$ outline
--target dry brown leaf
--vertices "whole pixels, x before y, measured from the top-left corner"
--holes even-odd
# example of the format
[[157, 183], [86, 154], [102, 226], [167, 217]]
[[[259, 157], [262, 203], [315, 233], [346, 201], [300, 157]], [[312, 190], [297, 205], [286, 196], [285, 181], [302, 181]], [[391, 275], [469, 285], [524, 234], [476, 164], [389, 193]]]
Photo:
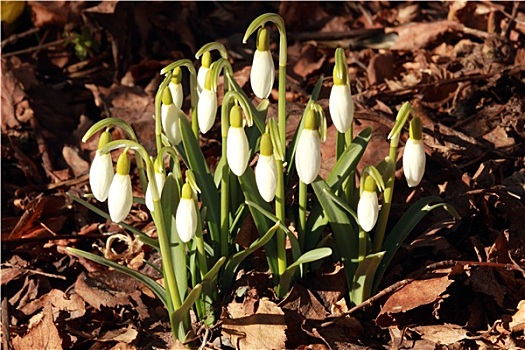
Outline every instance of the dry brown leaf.
[[285, 348], [286, 335], [285, 334], [286, 327], [284, 312], [274, 303], [263, 297], [259, 302], [259, 306], [255, 314], [249, 316], [237, 318], [227, 318], [223, 319], [222, 334], [230, 339], [231, 343], [238, 349], [280, 349]]
[[97, 341], [108, 342], [115, 341], [122, 342], [128, 344], [135, 340], [137, 338], [138, 332], [134, 326], [130, 324], [127, 328], [122, 328], [108, 331], [104, 333], [99, 337], [98, 336]]
[[386, 327], [397, 324], [397, 316], [403, 314], [420, 306], [431, 304], [443, 298], [442, 295], [446, 290], [454, 281], [450, 279], [448, 275], [439, 277], [422, 280], [415, 280], [405, 286], [390, 296], [383, 306], [380, 313], [376, 319], [376, 323], [381, 327]]
[[453, 33], [461, 31], [463, 27], [460, 23], [452, 21], [446, 20], [442, 21], [413, 23], [393, 28], [386, 28], [385, 32], [388, 33], [394, 32], [398, 35], [393, 45], [389, 47], [390, 50], [413, 51], [424, 48], [433, 44], [439, 44], [438, 40], [444, 36]]
[[420, 334], [423, 339], [433, 342], [436, 344], [445, 345], [452, 344], [465, 339], [469, 337], [467, 330], [460, 326], [452, 324], [445, 324], [441, 325], [437, 325], [419, 326], [411, 328]]
[[512, 320], [509, 324], [510, 329], [511, 328], [516, 327], [516, 326], [525, 324], [525, 300], [521, 300], [518, 304], [517, 308], [517, 312], [512, 316]]
[[120, 305], [126, 305], [130, 303], [130, 294], [137, 291], [141, 283], [119, 272], [103, 270], [98, 272], [82, 273], [78, 278], [75, 284], [75, 292], [79, 295], [89, 304], [98, 310], [100, 310], [102, 306], [113, 307]]
[[286, 297], [279, 305], [281, 308], [286, 309], [293, 310], [297, 312], [303, 316], [308, 319], [321, 320], [326, 318], [327, 312], [322, 305], [313, 294], [309, 290], [298, 284], [296, 284], [291, 291]]
[[300, 47], [299, 51], [299, 55], [295, 63], [292, 68], [294, 73], [303, 78], [305, 78], [319, 70], [325, 62], [326, 55], [321, 54], [317, 47], [311, 44], [305, 44]]
[[62, 350], [62, 341], [53, 320], [53, 312], [51, 304], [49, 303], [44, 306], [43, 311], [32, 318], [29, 323], [29, 332], [25, 335], [21, 337], [17, 336], [13, 339], [12, 343], [15, 350], [41, 349], [44, 350]]
[[78, 151], [76, 148], [69, 146], [64, 146], [62, 152], [64, 159], [73, 172], [74, 176], [77, 178], [81, 176], [89, 173], [90, 166], [88, 162], [83, 159], [78, 153]]

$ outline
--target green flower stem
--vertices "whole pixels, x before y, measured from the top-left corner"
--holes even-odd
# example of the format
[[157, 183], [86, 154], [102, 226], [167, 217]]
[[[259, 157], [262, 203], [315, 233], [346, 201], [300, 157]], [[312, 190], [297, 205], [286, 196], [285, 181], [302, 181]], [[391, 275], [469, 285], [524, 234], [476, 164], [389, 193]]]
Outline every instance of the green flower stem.
[[[208, 272], [208, 267], [206, 254], [204, 244], [202, 225], [201, 217], [198, 211], [198, 221], [196, 233], [194, 239], [196, 243], [196, 247], [197, 259], [199, 266], [201, 280]], [[195, 201], [195, 206], [199, 205], [197, 201]]]
[[[394, 189], [395, 177], [395, 170], [394, 172], [387, 181], [385, 185], [385, 189], [383, 195], [383, 199], [381, 209], [376, 226], [374, 238], [372, 248], [372, 253], [377, 253], [382, 250], [383, 242], [385, 236], [386, 228], [391, 207]], [[389, 156], [395, 163], [397, 159], [397, 155], [399, 140], [399, 135], [395, 135], [397, 136], [392, 137], [390, 141]]]
[[[345, 184], [345, 196], [348, 202], [352, 208], [357, 208], [358, 197], [356, 189], [355, 177], [355, 173], [353, 170], [350, 174]], [[351, 125], [344, 135], [344, 145], [345, 143], [344, 149], [350, 145], [353, 139], [353, 125]]]
[[[153, 165], [144, 147], [136, 142], [128, 140], [117, 140], [108, 143], [100, 152], [109, 152], [118, 148], [127, 148], [132, 149], [144, 159], [146, 166], [147, 175], [150, 180], [151, 191], [154, 207], [152, 214], [151, 212], [156, 227], [163, 264], [163, 271], [167, 289], [169, 295], [167, 296], [174, 310], [169, 310], [171, 314], [182, 305], [182, 301], [175, 276], [174, 261], [181, 263], [186, 259], [185, 255], [182, 256], [172, 257], [170, 247], [169, 238], [165, 228], [164, 218], [162, 214], [162, 206], [160, 202], [160, 195], [156, 184]], [[185, 319], [184, 329], [177, 328], [177, 338], [183, 340], [185, 336], [184, 330], [189, 329], [189, 315]]]
[[[286, 150], [286, 76], [287, 54], [287, 44], [286, 31], [283, 18], [278, 15], [273, 13], [267, 13], [259, 16], [250, 24], [244, 36], [243, 41], [245, 43], [250, 35], [254, 33], [259, 27], [263, 27], [267, 21], [275, 24], [278, 29], [280, 36], [279, 51], [278, 98], [278, 119], [279, 137], [281, 145], [281, 150], [285, 160]], [[275, 204], [275, 210], [277, 218], [282, 222], [285, 222], [285, 200], [284, 177], [284, 169], [282, 160], [276, 160], [277, 172], [277, 186]], [[283, 230], [279, 229], [276, 233], [278, 266], [279, 279], [287, 268], [286, 256], [286, 237]]]
[[304, 252], [305, 243], [306, 227], [306, 218], [307, 196], [307, 185], [303, 182], [299, 180], [299, 205], [298, 230], [298, 239], [301, 251]]
[[367, 253], [367, 249], [368, 235], [362, 228], [359, 228], [358, 245], [358, 261], [363, 261], [366, 257]]
[[[220, 226], [221, 237], [220, 240], [220, 248], [221, 256], [228, 256], [229, 250], [229, 224], [230, 202], [230, 170], [226, 161], [222, 169], [221, 180], [221, 187]], [[226, 160], [227, 144], [227, 137], [229, 126], [229, 109], [227, 108], [228, 102], [223, 100], [221, 115], [222, 145], [222, 158]]]

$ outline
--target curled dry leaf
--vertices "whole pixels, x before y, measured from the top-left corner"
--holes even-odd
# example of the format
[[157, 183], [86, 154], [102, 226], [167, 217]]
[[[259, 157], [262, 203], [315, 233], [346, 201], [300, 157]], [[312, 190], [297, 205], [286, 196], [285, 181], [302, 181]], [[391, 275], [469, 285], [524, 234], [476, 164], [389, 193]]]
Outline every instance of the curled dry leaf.
[[53, 320], [53, 312], [51, 304], [49, 303], [44, 306], [44, 310], [31, 319], [29, 325], [29, 332], [25, 335], [21, 337], [17, 336], [13, 339], [12, 344], [15, 350], [40, 349], [45, 349], [62, 350], [62, 341]]

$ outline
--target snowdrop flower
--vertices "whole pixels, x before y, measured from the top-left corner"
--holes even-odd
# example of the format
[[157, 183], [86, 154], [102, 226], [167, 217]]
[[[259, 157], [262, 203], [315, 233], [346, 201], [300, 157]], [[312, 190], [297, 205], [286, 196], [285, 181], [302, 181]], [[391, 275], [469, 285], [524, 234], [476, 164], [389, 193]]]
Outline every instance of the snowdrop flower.
[[132, 203], [132, 190], [131, 181], [129, 173], [130, 169], [130, 162], [126, 149], [119, 157], [117, 163], [116, 172], [111, 183], [108, 196], [108, 207], [111, 220], [118, 223], [124, 220], [127, 216], [131, 209]]
[[230, 125], [227, 136], [227, 149], [226, 156], [228, 164], [233, 173], [238, 176], [242, 176], [244, 173], [247, 167], [249, 159], [249, 143], [243, 125], [242, 110], [240, 106], [236, 105], [230, 110]]
[[173, 101], [172, 96], [170, 89], [165, 89], [163, 93], [162, 99], [161, 110], [161, 119], [162, 127], [168, 139], [172, 145], [176, 146], [181, 142], [182, 138], [180, 126], [180, 118], [185, 116], [182, 111]]
[[[156, 184], [159, 195], [160, 197], [166, 180], [166, 176], [163, 168], [162, 159], [157, 158], [154, 163], [154, 180]], [[154, 207], [152, 195], [151, 187], [152, 186], [148, 185], [145, 196], [145, 202], [147, 207], [150, 211], [154, 211]]]
[[[90, 170], [89, 182], [94, 196], [97, 200], [102, 202], [106, 200], [108, 196], [110, 186], [114, 176], [114, 172], [111, 154], [109, 153], [101, 154], [98, 150], [92, 162]], [[111, 141], [111, 135], [109, 131], [104, 131], [99, 138], [98, 149], [100, 149]]]
[[353, 121], [354, 109], [350, 87], [347, 74], [343, 74], [342, 78], [337, 75], [337, 67], [334, 67], [333, 79], [334, 83], [332, 87], [329, 99], [329, 109], [333, 123], [339, 133], [345, 133], [350, 127]]
[[253, 62], [250, 74], [250, 80], [252, 89], [254, 93], [258, 98], [263, 99], [268, 97], [273, 87], [275, 76], [275, 69], [274, 64], [269, 46], [269, 33], [266, 28], [261, 28], [258, 34], [256, 50], [254, 54]]
[[194, 236], [196, 232], [198, 219], [196, 206], [193, 197], [193, 191], [189, 183], [185, 183], [182, 188], [181, 198], [179, 202], [176, 213], [176, 228], [178, 233], [181, 240], [185, 243], [189, 242]]
[[423, 176], [425, 169], [426, 158], [423, 141], [422, 140], [422, 127], [420, 117], [415, 117], [410, 121], [409, 138], [406, 143], [403, 155], [403, 170], [409, 187], [414, 187], [419, 184]]
[[206, 52], [202, 55], [201, 64], [201, 65], [198, 71], [197, 76], [197, 86], [199, 95], [204, 88], [207, 74], [210, 69], [212, 59], [211, 58], [211, 54], [210, 52]]
[[197, 107], [198, 124], [200, 129], [201, 133], [205, 134], [210, 130], [214, 123], [216, 114], [217, 106], [217, 95], [213, 90], [211, 86], [211, 71], [208, 71], [206, 78], [206, 82], [200, 94]]
[[313, 182], [319, 174], [321, 162], [320, 137], [319, 133], [316, 127], [316, 118], [314, 110], [309, 110], [305, 117], [304, 127], [299, 138], [295, 158], [295, 164], [300, 180], [306, 184], [309, 184]]
[[371, 231], [377, 222], [379, 209], [378, 198], [376, 191], [376, 184], [374, 179], [370, 176], [368, 176], [365, 181], [364, 185], [364, 189], [359, 200], [357, 208], [357, 215], [359, 224], [364, 231], [369, 232]]
[[182, 74], [181, 68], [180, 67], [176, 67], [173, 72], [173, 75], [171, 80], [169, 84], [168, 85], [169, 90], [171, 93], [173, 101], [174, 104], [180, 109], [182, 108], [183, 98], [183, 90], [181, 82]]
[[261, 195], [265, 201], [270, 202], [274, 199], [276, 193], [277, 181], [277, 171], [275, 158], [273, 152], [273, 147], [270, 135], [269, 133], [264, 133], [261, 138], [260, 147], [260, 153], [257, 164], [255, 168], [255, 176], [258, 189]]

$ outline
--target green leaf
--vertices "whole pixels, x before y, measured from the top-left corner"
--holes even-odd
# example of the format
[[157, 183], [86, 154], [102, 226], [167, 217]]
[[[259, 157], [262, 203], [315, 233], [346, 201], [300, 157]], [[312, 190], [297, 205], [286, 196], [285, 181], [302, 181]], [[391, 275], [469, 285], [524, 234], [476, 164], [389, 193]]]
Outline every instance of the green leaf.
[[400, 109], [397, 114], [395, 124], [388, 136], [388, 140], [399, 136], [404, 126], [405, 125], [409, 115], [412, 108], [409, 102], [405, 102]]
[[200, 146], [192, 131], [191, 126], [186, 118], [180, 118], [182, 139], [188, 162], [187, 166], [193, 171], [198, 184], [202, 191], [201, 196], [204, 204], [208, 209], [208, 220], [207, 220], [213, 246], [215, 252], [219, 252], [220, 246], [219, 242], [220, 238], [220, 206], [216, 204], [220, 203], [220, 195], [211, 175], [205, 158], [201, 151]]
[[181, 186], [180, 179], [176, 177], [172, 172], [166, 178], [165, 184], [162, 191], [161, 200], [163, 218], [166, 234], [167, 232], [170, 248], [170, 256], [173, 262], [174, 269], [179, 294], [182, 298], [186, 295], [188, 286], [187, 283], [188, 280], [186, 262], [186, 249], [185, 244], [181, 241], [176, 229], [175, 218], [176, 210], [180, 200], [180, 192]]
[[190, 309], [199, 297], [202, 291], [202, 285], [198, 283], [188, 295], [180, 307], [172, 313], [170, 319], [172, 326], [177, 332], [179, 340], [184, 341], [186, 337], [183, 324], [184, 320], [187, 316]]
[[101, 264], [119, 271], [145, 284], [162, 302], [165, 306], [169, 309], [164, 288], [150, 277], [143, 274], [137, 271], [124, 266], [100, 256], [84, 251], [75, 248], [67, 247], [66, 249], [71, 253], [76, 256], [85, 258], [95, 262]]
[[326, 180], [326, 183], [335, 191], [339, 190], [342, 186], [343, 182], [347, 179], [351, 172], [355, 171], [356, 167], [360, 160], [370, 140], [372, 133], [372, 129], [368, 126], [356, 136], [341, 155]]
[[354, 277], [352, 289], [350, 291], [350, 297], [352, 302], [357, 305], [365, 301], [371, 296], [371, 291], [376, 271], [385, 253], [384, 251], [368, 255], [367, 255], [365, 259], [359, 262]]
[[300, 246], [298, 240], [292, 232], [283, 224], [279, 220], [276, 215], [263, 208], [257, 204], [248, 200], [246, 202], [249, 206], [254, 208], [266, 217], [275, 223], [279, 222], [280, 226], [280, 229], [284, 231], [288, 238], [289, 238], [292, 250], [292, 256], [293, 260], [297, 260], [301, 255], [301, 251]]
[[328, 186], [323, 186], [323, 191], [328, 197], [332, 201], [343, 209], [353, 217], [357, 224], [358, 220], [357, 215], [355, 212], [349, 205], [345, 200], [335, 195]]
[[292, 264], [288, 267], [282, 275], [278, 287], [278, 294], [283, 297], [289, 290], [292, 281], [298, 268], [303, 264], [313, 262], [322, 259], [331, 255], [333, 251], [327, 247], [322, 247], [309, 251], [302, 255]]
[[[383, 244], [383, 249], [386, 253], [377, 271], [373, 289], [376, 290], [387, 268], [398, 249], [414, 228], [426, 214], [435, 209], [441, 207], [447, 210], [450, 214], [456, 218], [460, 218], [455, 209], [450, 205], [446, 203], [440, 197], [430, 196], [419, 200], [408, 209], [391, 231], [386, 238]], [[431, 205], [429, 204], [433, 202], [437, 202], [437, 204]]]
[[245, 250], [238, 252], [231, 257], [226, 264], [225, 269], [223, 276], [223, 281], [222, 285], [230, 288], [232, 284], [235, 272], [242, 261], [252, 253], [256, 250], [262, 247], [268, 243], [276, 232], [280, 225], [281, 224], [277, 223], [269, 229], [264, 235], [256, 240]]
[[[269, 203], [266, 202], [261, 196], [257, 188], [254, 171], [249, 166], [242, 176], [238, 177], [238, 180], [246, 200], [257, 204], [266, 211], [271, 211], [272, 209]], [[267, 232], [271, 226], [270, 221], [259, 211], [251, 207], [249, 207], [255, 225], [260, 235], [264, 232]], [[271, 271], [275, 274], [277, 273], [277, 254], [275, 245], [271, 244], [267, 244], [265, 247], [265, 251]]]

